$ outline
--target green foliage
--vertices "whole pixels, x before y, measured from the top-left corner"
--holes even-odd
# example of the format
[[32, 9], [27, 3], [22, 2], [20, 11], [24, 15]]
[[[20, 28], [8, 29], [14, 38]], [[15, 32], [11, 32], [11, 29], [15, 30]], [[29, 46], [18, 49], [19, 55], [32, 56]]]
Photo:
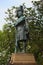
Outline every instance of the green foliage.
[[0, 65], [3, 65], [1, 64], [6, 65], [9, 60], [11, 53], [13, 53], [15, 48], [15, 28], [13, 27], [9, 27], [9, 30], [8, 28], [8, 24], [5, 24], [3, 28], [3, 33], [1, 30], [0, 33]]
[[[30, 37], [31, 41], [30, 39], [30, 45], [33, 47], [29, 50], [33, 52], [36, 59], [39, 64], [39, 65], [43, 65], [43, 59], [42, 61], [43, 57], [42, 58], [43, 52], [42, 54], [43, 50], [42, 52], [43, 48], [43, 33], [42, 35], [43, 31], [42, 28], [43, 30], [43, 7], [42, 9], [43, 5], [42, 7], [43, 3], [39, 1], [40, 2], [33, 2], [34, 6], [34, 9], [30, 9], [29, 16], [34, 18], [29, 22], [30, 32]], [[41, 9], [40, 7], [41, 5]]]

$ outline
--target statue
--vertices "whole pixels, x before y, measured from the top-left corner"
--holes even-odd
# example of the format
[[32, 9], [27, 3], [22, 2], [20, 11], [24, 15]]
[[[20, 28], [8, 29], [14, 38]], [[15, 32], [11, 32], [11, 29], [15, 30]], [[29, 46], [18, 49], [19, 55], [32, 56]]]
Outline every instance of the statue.
[[[18, 52], [18, 49], [23, 51], [20, 52], [26, 52], [26, 43], [29, 37], [29, 34], [28, 23], [25, 16], [23, 14], [23, 6], [20, 6], [17, 10], [16, 15], [17, 13], [16, 17], [18, 17], [18, 18], [15, 24], [16, 32], [16, 39], [15, 48], [15, 52]], [[20, 42], [23, 46], [23, 48], [20, 48]]]
[[[15, 28], [16, 28], [16, 35], [15, 36], [16, 36], [16, 43], [15, 43], [15, 53], [14, 54], [12, 54], [11, 59], [9, 65], [22, 65], [23, 64], [23, 65], [38, 65], [36, 64], [33, 54], [30, 54], [30, 53], [27, 54], [26, 52], [26, 45], [27, 45], [27, 42], [29, 38], [29, 30], [28, 30], [28, 23], [25, 16], [23, 15], [23, 6], [21, 6], [17, 9], [17, 17], [19, 18], [17, 20], [15, 24]], [[19, 45], [23, 45], [23, 47]], [[21, 53], [21, 52], [23, 52]], [[22, 48], [21, 48], [22, 47]], [[19, 50], [20, 50], [20, 51]], [[20, 53], [19, 52], [20, 52]], [[18, 53], [19, 53], [19, 54]]]

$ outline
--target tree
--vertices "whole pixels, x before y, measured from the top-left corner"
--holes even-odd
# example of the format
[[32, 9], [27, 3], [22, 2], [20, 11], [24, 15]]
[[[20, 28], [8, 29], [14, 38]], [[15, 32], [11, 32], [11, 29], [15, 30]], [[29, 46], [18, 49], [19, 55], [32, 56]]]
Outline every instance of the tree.
[[[29, 21], [30, 31], [30, 36], [31, 40], [30, 41], [30, 45], [33, 47], [31, 49], [32, 51], [35, 55], [36, 60], [40, 62], [38, 63], [41, 65], [42, 64], [43, 65], [43, 61], [41, 56], [43, 55], [43, 33], [42, 35], [43, 31], [42, 28], [43, 30], [43, 2], [40, 1], [36, 2], [37, 1], [33, 2], [34, 7], [32, 8], [28, 8], [29, 12], [28, 16], [29, 15], [28, 19], [29, 17], [33, 19], [29, 20], [30, 22]], [[40, 58], [41, 58], [41, 59], [40, 60]]]
[[1, 64], [6, 65], [7, 64], [10, 58], [11, 53], [13, 53], [15, 48], [15, 28], [13, 27], [9, 27], [9, 24], [5, 24], [3, 27], [3, 31], [0, 31], [0, 65], [3, 65]]

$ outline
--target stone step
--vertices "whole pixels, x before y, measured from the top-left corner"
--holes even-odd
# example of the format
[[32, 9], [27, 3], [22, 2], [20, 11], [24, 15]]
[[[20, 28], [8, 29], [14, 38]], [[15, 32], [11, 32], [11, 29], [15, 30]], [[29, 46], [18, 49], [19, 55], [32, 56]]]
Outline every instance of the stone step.
[[36, 65], [36, 62], [34, 57], [33, 54], [25, 53], [15, 53], [17, 54], [13, 54], [12, 53], [11, 58], [10, 64], [17, 65]]

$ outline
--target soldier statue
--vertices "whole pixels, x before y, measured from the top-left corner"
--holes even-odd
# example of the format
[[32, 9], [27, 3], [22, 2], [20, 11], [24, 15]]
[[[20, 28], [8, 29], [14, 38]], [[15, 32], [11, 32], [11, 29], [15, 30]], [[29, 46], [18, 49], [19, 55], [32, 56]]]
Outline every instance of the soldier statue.
[[[18, 18], [15, 24], [16, 32], [16, 39], [15, 48], [15, 52], [18, 52], [18, 48], [20, 51], [21, 52], [26, 52], [26, 42], [29, 38], [29, 33], [28, 24], [28, 20], [27, 22], [26, 18], [23, 13], [24, 11], [23, 6], [21, 6], [17, 9], [16, 14], [17, 19]], [[23, 45], [22, 51], [21, 51], [20, 44], [21, 42]]]

